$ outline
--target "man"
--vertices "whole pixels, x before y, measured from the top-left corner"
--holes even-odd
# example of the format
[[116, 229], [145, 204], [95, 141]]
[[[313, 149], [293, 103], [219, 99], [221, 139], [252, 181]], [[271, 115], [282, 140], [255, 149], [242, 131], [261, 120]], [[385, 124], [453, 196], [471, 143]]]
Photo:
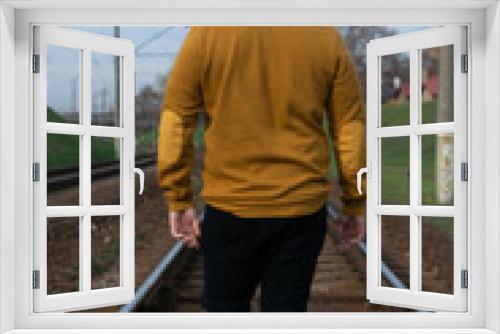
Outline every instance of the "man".
[[169, 222], [172, 234], [192, 247], [197, 247], [200, 228], [194, 213], [190, 179], [193, 157], [192, 137], [198, 113], [203, 106], [207, 116], [202, 197], [206, 204], [205, 216], [201, 231], [201, 246], [204, 258], [204, 279], [203, 306], [208, 311], [249, 311], [251, 297], [260, 284], [262, 311], [305, 311], [317, 258], [323, 245], [326, 231], [326, 201], [330, 189], [327, 174], [329, 160], [327, 139], [322, 127], [323, 114], [328, 112], [340, 173], [345, 218], [342, 232], [342, 248], [346, 249], [362, 238], [364, 231], [364, 197], [356, 192], [356, 171], [364, 165], [364, 139], [365, 123], [361, 91], [354, 64], [339, 32], [331, 27], [260, 27], [192, 27], [177, 57], [166, 86], [158, 142], [158, 169], [159, 185], [165, 190], [169, 211]]

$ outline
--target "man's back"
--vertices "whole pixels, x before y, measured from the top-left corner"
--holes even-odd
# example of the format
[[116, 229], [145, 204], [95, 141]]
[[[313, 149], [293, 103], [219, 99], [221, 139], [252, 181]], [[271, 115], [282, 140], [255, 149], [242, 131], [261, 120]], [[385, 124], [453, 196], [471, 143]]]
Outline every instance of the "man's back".
[[334, 145], [339, 154], [341, 183], [344, 187], [344, 202], [349, 210], [359, 211], [362, 198], [355, 193], [354, 174], [364, 163], [364, 120], [360, 90], [355, 69], [340, 35], [335, 29], [327, 27], [195, 27], [191, 29], [181, 50], [168, 80], [164, 101], [158, 149], [159, 183], [164, 188], [172, 210], [191, 206], [190, 173], [192, 161], [192, 134], [198, 110], [203, 105], [208, 116], [205, 137], [205, 154], [202, 197], [210, 204], [243, 217], [271, 217], [300, 215], [317, 211], [325, 202], [330, 188], [326, 177], [328, 166], [328, 145], [322, 126], [323, 114], [327, 112], [331, 113], [331, 128], [334, 133]]

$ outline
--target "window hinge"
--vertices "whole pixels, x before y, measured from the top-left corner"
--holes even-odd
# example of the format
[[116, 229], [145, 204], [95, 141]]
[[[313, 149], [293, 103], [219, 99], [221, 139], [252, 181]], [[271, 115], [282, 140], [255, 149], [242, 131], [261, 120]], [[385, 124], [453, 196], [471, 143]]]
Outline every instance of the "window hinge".
[[40, 271], [38, 270], [33, 270], [32, 283], [33, 290], [34, 289], [39, 289], [40, 287]]
[[464, 73], [468, 73], [468, 56], [467, 54], [463, 54], [461, 57], [461, 72]]
[[32, 69], [33, 73], [39, 73], [40, 69], [40, 56], [38, 54], [34, 54], [33, 57], [33, 67]]
[[468, 163], [464, 162], [462, 162], [461, 165], [461, 181], [468, 181]]
[[38, 163], [33, 163], [32, 170], [32, 178], [34, 182], [36, 182], [40, 181], [40, 164]]
[[468, 288], [468, 270], [461, 270], [461, 288], [466, 289]]

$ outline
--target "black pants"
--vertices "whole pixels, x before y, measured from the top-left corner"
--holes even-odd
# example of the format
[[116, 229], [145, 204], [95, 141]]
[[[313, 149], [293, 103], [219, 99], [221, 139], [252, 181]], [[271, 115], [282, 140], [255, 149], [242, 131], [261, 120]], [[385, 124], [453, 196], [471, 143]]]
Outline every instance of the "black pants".
[[261, 312], [303, 312], [307, 310], [307, 303], [318, 256], [323, 246], [326, 233], [326, 205], [313, 214], [287, 218], [243, 218], [207, 204], [203, 223], [201, 225], [201, 246], [204, 257], [204, 287], [202, 301], [202, 305], [208, 312], [250, 312], [250, 301], [257, 287], [260, 283], [261, 295]]

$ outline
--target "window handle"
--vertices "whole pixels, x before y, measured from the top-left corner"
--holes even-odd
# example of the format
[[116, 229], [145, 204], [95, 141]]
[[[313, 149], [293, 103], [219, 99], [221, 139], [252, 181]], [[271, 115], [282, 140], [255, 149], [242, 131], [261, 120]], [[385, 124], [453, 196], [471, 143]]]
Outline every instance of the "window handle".
[[130, 177], [133, 178], [135, 173], [139, 175], [139, 185], [140, 183], [139, 195], [142, 195], [144, 188], [144, 180], [145, 176], [143, 171], [139, 168], [136, 168], [134, 162], [131, 162], [130, 165]]
[[362, 182], [362, 175], [364, 174], [368, 175], [367, 176], [368, 179], [370, 176], [370, 165], [369, 163], [367, 167], [364, 167], [358, 170], [357, 175], [357, 189], [359, 194], [362, 194], [362, 188], [361, 190]]

